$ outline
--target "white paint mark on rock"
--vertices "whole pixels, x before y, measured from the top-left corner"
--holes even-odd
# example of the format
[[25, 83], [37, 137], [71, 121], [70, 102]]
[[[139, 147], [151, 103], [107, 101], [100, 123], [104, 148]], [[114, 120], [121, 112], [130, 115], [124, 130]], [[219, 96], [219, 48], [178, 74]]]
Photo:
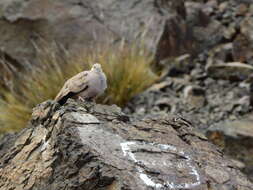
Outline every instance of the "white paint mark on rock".
[[72, 119], [69, 119], [73, 122], [75, 122], [87, 124], [99, 124], [100, 122], [96, 117], [90, 114], [79, 113], [77, 112], [72, 112], [71, 115], [73, 117], [69, 117]]
[[154, 187], [159, 189], [160, 188], [164, 185], [158, 183], [154, 183], [146, 174], [142, 173], [140, 173], [140, 180], [141, 178], [143, 182], [148, 186]]
[[[137, 160], [135, 156], [130, 147], [131, 145], [140, 146], [147, 145], [155, 147], [153, 148], [158, 148], [164, 151], [164, 150], [168, 150], [176, 153], [186, 158], [186, 164], [190, 169], [189, 175], [194, 175], [196, 179], [195, 182], [189, 183], [184, 183], [176, 184], [173, 182], [165, 181], [163, 184], [159, 183], [155, 183], [148, 175], [144, 173], [143, 169], [139, 166], [137, 166], [137, 168], [139, 175], [140, 179], [148, 186], [152, 187], [156, 189], [161, 189], [162, 187], [166, 187], [172, 189], [190, 189], [194, 187], [199, 186], [201, 183], [200, 179], [200, 175], [197, 170], [192, 164], [192, 158], [182, 150], [179, 150], [175, 147], [171, 145], [163, 144], [159, 144], [144, 142], [132, 141], [128, 141], [120, 144], [124, 156], [128, 157], [133, 161], [136, 163], [141, 163], [145, 165], [146, 162], [141, 160]], [[154, 162], [150, 163], [154, 165]], [[162, 164], [166, 165], [166, 162]]]
[[46, 135], [45, 135], [42, 141], [41, 152], [43, 151], [48, 147], [49, 143], [49, 138], [46, 142]]
[[157, 144], [158, 147], [163, 150], [168, 150], [177, 151], [176, 147], [172, 146], [173, 145], [161, 144]]
[[41, 151], [43, 151], [48, 147], [49, 141], [44, 142], [44, 140], [41, 148]]
[[127, 155], [135, 162], [137, 162], [137, 161], [133, 153], [132, 153], [129, 145], [133, 145], [137, 143], [135, 142], [124, 142], [126, 143], [122, 143], [120, 144], [123, 152], [124, 156], [128, 156]]
[[[192, 170], [188, 173], [195, 176], [196, 180], [196, 182], [192, 183], [188, 183], [176, 184], [172, 182], [166, 182], [165, 184], [171, 188], [172, 189], [190, 189], [194, 187], [201, 185], [200, 176], [196, 168], [191, 164], [192, 160], [192, 158], [183, 151], [182, 150], [180, 151], [177, 150], [176, 147], [169, 145], [168, 144], [167, 149], [170, 149], [172, 151], [176, 151], [182, 156], [186, 158], [186, 162], [187, 166]], [[161, 146], [161, 144], [158, 145]], [[167, 146], [162, 146], [165, 147]]]

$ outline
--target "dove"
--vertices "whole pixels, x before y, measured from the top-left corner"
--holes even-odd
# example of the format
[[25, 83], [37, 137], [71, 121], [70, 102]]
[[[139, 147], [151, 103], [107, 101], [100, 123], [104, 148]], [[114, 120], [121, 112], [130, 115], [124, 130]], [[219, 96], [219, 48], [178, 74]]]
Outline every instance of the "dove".
[[103, 71], [100, 64], [96, 63], [95, 63], [89, 71], [84, 71], [79, 73], [66, 81], [62, 88], [58, 94], [55, 98], [55, 102], [56, 101], [62, 105], [66, 102], [68, 98], [72, 98], [75, 99], [77, 98], [82, 100], [94, 100], [95, 98], [103, 93], [107, 87], [107, 80], [106, 76]]

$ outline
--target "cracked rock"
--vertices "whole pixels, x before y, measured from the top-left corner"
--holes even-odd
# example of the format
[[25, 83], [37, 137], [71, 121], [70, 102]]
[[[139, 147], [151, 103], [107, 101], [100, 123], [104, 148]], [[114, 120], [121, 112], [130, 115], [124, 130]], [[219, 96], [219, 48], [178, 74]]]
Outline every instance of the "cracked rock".
[[64, 189], [68, 190], [85, 189], [130, 189], [135, 190], [162, 189], [189, 189], [196, 190], [220, 189], [229, 190], [234, 187], [240, 190], [249, 190], [253, 188], [253, 184], [237, 169], [237, 164], [225, 156], [212, 144], [208, 142], [206, 138], [194, 129], [191, 123], [183, 118], [171, 115], [167, 115], [139, 120], [134, 119], [122, 120], [126, 115], [116, 106], [98, 105], [94, 103], [85, 103], [76, 102], [70, 99], [66, 104], [60, 107], [58, 103], [51, 101], [47, 101], [37, 106], [33, 111], [33, 116], [28, 128], [13, 136], [8, 135], [2, 138], [1, 146], [0, 171], [0, 190], [13, 189]]

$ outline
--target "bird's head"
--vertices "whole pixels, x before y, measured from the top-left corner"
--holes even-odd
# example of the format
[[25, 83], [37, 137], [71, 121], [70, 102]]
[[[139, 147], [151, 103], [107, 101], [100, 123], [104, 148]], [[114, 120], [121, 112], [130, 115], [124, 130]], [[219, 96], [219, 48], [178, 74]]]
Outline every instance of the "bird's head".
[[98, 72], [102, 72], [102, 68], [100, 64], [97, 63], [93, 64], [93, 65], [91, 69], [93, 71]]

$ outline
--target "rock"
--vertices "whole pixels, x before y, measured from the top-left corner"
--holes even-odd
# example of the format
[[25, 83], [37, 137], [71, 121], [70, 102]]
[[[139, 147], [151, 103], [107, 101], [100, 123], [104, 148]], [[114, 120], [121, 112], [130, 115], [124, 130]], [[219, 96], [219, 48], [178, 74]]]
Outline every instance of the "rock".
[[190, 74], [193, 80], [204, 80], [206, 78], [206, 74], [204, 73], [202, 68], [196, 66], [194, 69], [192, 69]]
[[191, 47], [193, 42], [193, 38], [189, 29], [186, 23], [182, 18], [178, 17], [173, 17], [171, 18], [170, 18], [165, 22], [164, 29], [158, 42], [155, 54], [155, 58], [156, 62], [158, 62], [167, 58], [176, 57], [180, 55], [184, 54], [188, 52], [193, 52], [193, 49], [190, 50], [190, 46]]
[[233, 62], [231, 63], [222, 64], [212, 65], [208, 67], [207, 68], [207, 72], [209, 76], [216, 78], [228, 80], [233, 80], [231, 81], [238, 80], [244, 80], [248, 78], [253, 72], [253, 67], [250, 65], [238, 62]]
[[[210, 19], [209, 14], [213, 13], [217, 6], [217, 1], [210, 1], [206, 4], [196, 3], [187, 1], [185, 5], [183, 0], [173, 1], [140, 0], [120, 1], [115, 0], [105, 1], [71, 0], [67, 1], [53, 0], [48, 0], [43, 3], [37, 0], [28, 1], [24, 0], [2, 1], [0, 3], [1, 10], [0, 13], [0, 31], [1, 35], [0, 42], [1, 51], [6, 55], [17, 61], [19, 65], [25, 64], [27, 60], [32, 63], [36, 62], [36, 58], [37, 54], [34, 45], [44, 45], [44, 42], [50, 42], [54, 41], [60, 44], [67, 49], [70, 53], [82, 51], [86, 48], [93, 47], [98, 44], [116, 42], [124, 39], [128, 42], [136, 42], [136, 40], [142, 40], [147, 48], [154, 53], [156, 62], [158, 62], [169, 57], [176, 57], [185, 54], [189, 54], [194, 57], [204, 49], [210, 48], [216, 45], [222, 40], [224, 27], [219, 21]], [[56, 13], [55, 10], [59, 10], [60, 14]], [[208, 11], [206, 14], [203, 10]]]
[[236, 28], [235, 23], [231, 23], [224, 31], [224, 37], [227, 39], [231, 39], [235, 36], [236, 32]]
[[222, 168], [215, 168], [208, 166], [207, 166], [205, 171], [206, 171], [207, 174], [219, 183], [224, 183], [228, 181], [229, 179], [229, 175], [226, 171], [224, 172]]
[[251, 17], [245, 17], [240, 24], [240, 28], [241, 34], [237, 36], [233, 43], [234, 44], [233, 47], [234, 47], [233, 52], [234, 59], [238, 61], [245, 62], [246, 62], [252, 65], [253, 63], [253, 44], [252, 46], [253, 40], [253, 22]]
[[253, 28], [253, 22], [251, 17], [246, 17], [241, 23], [241, 33], [246, 36], [249, 41], [252, 42], [253, 40], [252, 31], [251, 31]]
[[149, 88], [148, 90], [153, 91], [162, 91], [173, 84], [172, 83], [171, 81], [166, 80], [159, 83], [156, 83]]
[[236, 61], [242, 62], [246, 62], [248, 57], [250, 57], [247, 55], [251, 53], [249, 51], [250, 43], [247, 38], [247, 37], [243, 36], [245, 35], [240, 34], [239, 35], [238, 34], [233, 42], [233, 51], [231, 52], [233, 52], [232, 56], [233, 54], [233, 59]]
[[239, 4], [241, 5], [237, 6], [236, 15], [241, 16], [245, 15], [248, 11], [248, 6], [245, 4]]
[[228, 7], [229, 2], [225, 1], [219, 4], [219, 11], [221, 12], [225, 12]]
[[198, 43], [196, 43], [202, 45], [197, 47], [200, 49], [209, 49], [213, 47], [219, 43], [222, 39], [223, 38], [224, 28], [220, 22], [215, 20], [212, 20], [207, 26], [201, 27], [194, 27], [194, 32], [193, 30], [194, 36], [194, 37]]
[[[171, 116], [132, 121], [121, 120], [126, 116], [115, 106], [97, 105], [93, 103], [82, 103], [69, 100], [66, 104], [60, 107], [55, 102], [49, 101], [43, 103], [34, 109], [34, 113], [28, 128], [15, 136], [15, 140], [6, 136], [4, 142], [4, 153], [0, 160], [0, 189], [65, 189], [69, 190], [76, 189], [131, 189], [136, 190], [174, 188], [178, 189], [207, 190], [211, 188], [228, 190], [232, 188], [248, 190], [252, 189], [253, 185], [236, 167], [233, 161], [227, 158], [213, 145], [196, 133], [191, 123], [183, 118]], [[9, 144], [8, 148], [5, 144]]]
[[252, 16], [253, 14], [253, 5], [251, 4], [250, 3], [249, 10], [249, 16]]
[[[154, 116], [155, 114], [174, 113], [181, 115], [191, 121], [204, 132], [210, 128], [219, 124], [223, 124], [225, 120], [231, 122], [235, 120], [241, 121], [244, 117], [252, 113], [253, 97], [252, 93], [253, 85], [252, 79], [245, 84], [245, 79], [249, 80], [252, 73], [252, 44], [251, 39], [253, 7], [252, 3], [240, 0], [222, 1], [212, 2], [212, 0], [206, 1], [185, 1], [185, 5], [187, 12], [186, 21], [192, 30], [192, 34], [196, 40], [205, 44], [204, 48], [197, 47], [202, 52], [198, 54], [196, 59], [191, 55], [191, 66], [188, 70], [184, 69], [180, 75], [177, 74], [164, 77], [160, 82], [171, 83], [160, 90], [146, 91], [135, 97], [128, 105], [131, 109], [130, 113], [135, 117], [139, 119]], [[245, 139], [240, 143], [240, 135], [231, 140], [224, 142], [220, 142], [221, 147], [230, 147], [231, 151], [235, 145], [242, 155], [233, 154], [229, 154], [234, 160], [239, 159], [246, 167], [239, 167], [251, 178], [253, 172], [251, 158], [252, 153]], [[205, 93], [205, 102], [203, 106], [190, 106], [191, 98], [187, 99], [184, 94], [186, 87], [197, 87], [202, 89]], [[166, 62], [166, 66], [174, 66], [173, 57], [162, 61]], [[217, 140], [224, 136], [218, 132], [213, 135]], [[204, 43], [206, 38], [210, 38], [209, 40], [210, 44]], [[145, 112], [140, 112], [137, 114], [136, 110], [145, 110]], [[179, 84], [178, 79], [185, 81]], [[212, 44], [214, 38], [218, 41]], [[223, 187], [213, 189], [221, 190]], [[169, 104], [171, 109], [167, 109]], [[207, 29], [209, 26], [212, 30]], [[197, 45], [193, 42], [193, 46]], [[189, 93], [191, 97], [195, 97]], [[215, 171], [218, 168], [214, 167]]]
[[[196, 77], [192, 75], [184, 75], [179, 78], [177, 77], [171, 77], [165, 78], [163, 82], [156, 84], [152, 87], [144, 92], [138, 95], [130, 101], [126, 107], [128, 108], [128, 113], [132, 114], [138, 119], [162, 112], [162, 110], [157, 110], [156, 102], [166, 98], [169, 100], [171, 107], [170, 113], [179, 114], [193, 121], [195, 125], [205, 131], [209, 127], [218, 122], [223, 121], [229, 118], [234, 117], [238, 119], [251, 111], [251, 107], [245, 98], [251, 94], [245, 86], [240, 85], [236, 82], [231, 83], [231, 81], [219, 79], [219, 80], [205, 76], [205, 71], [203, 67], [198, 72]], [[196, 98], [196, 103], [195, 107], [190, 105], [187, 101], [184, 95], [184, 90], [189, 86], [201, 88], [205, 93], [205, 95], [197, 96], [196, 97], [191, 95], [188, 97], [192, 97]], [[198, 98], [205, 101], [204, 105], [196, 108]], [[161, 83], [161, 87], [165, 84], [171, 84], [159, 90], [155, 90], [155, 87]], [[139, 114], [135, 115], [136, 111], [140, 109], [146, 110], [140, 116]]]
[[247, 136], [248, 137], [253, 138], [253, 121], [249, 120], [243, 120], [239, 121], [231, 121], [223, 122], [219, 124], [215, 127], [210, 128], [209, 130], [214, 131], [222, 131], [225, 135], [230, 136], [236, 138], [243, 136]]
[[244, 96], [238, 100], [238, 105], [237, 103], [238, 107], [238, 111], [245, 112], [245, 113], [251, 111], [252, 102], [251, 101], [251, 97], [250, 95], [246, 95]]
[[253, 166], [253, 158], [252, 154], [253, 150], [253, 122], [252, 118], [247, 118], [249, 119], [231, 121], [227, 121], [218, 123], [212, 127], [208, 129], [207, 133], [210, 140], [216, 144], [222, 145], [223, 148], [227, 155], [238, 159], [246, 165], [243, 167], [243, 171], [249, 176], [252, 181], [253, 179], [253, 174], [252, 176]]
[[205, 105], [206, 101], [205, 97], [205, 93], [204, 89], [200, 88], [201, 87], [191, 86], [187, 86], [186, 88], [185, 86], [184, 92], [184, 96], [186, 103], [193, 107], [203, 107]]
[[189, 73], [191, 69], [194, 66], [191, 63], [191, 58], [189, 54], [184, 54], [186, 55], [182, 55], [178, 57], [177, 57], [174, 59], [169, 58], [161, 61], [161, 64], [165, 66], [167, 73], [166, 71], [166, 76], [175, 76], [187, 73]]
[[155, 105], [159, 107], [159, 110], [165, 111], [164, 110], [167, 112], [170, 111], [172, 106], [170, 104], [170, 99], [168, 98], [164, 98], [157, 100], [155, 103]]
[[[87, 105], [85, 107], [79, 106], [77, 112], [75, 107], [67, 107], [68, 111], [73, 110], [76, 114], [67, 115], [69, 123], [79, 121], [74, 125], [93, 123], [100, 126], [109, 121], [111, 126], [118, 122], [132, 123], [133, 120], [137, 121], [151, 119], [156, 121], [162, 116], [173, 114], [181, 115], [191, 121], [196, 128], [205, 131], [218, 125], [224, 126], [224, 121], [231, 122], [231, 120], [241, 121], [244, 116], [251, 113], [253, 102], [252, 93], [253, 79], [243, 84], [245, 78], [249, 79], [252, 72], [252, 24], [253, 6], [250, 0], [242, 0], [220, 1], [213, 0], [185, 1], [172, 1], [156, 0], [102, 1], [96, 0], [92, 1], [82, 0], [57, 1], [47, 0], [42, 3], [36, 0], [16, 0], [8, 1], [0, 1], [0, 22], [1, 26], [0, 55], [17, 68], [20, 68], [25, 60], [34, 61], [36, 57], [36, 53], [30, 41], [40, 45], [41, 40], [62, 42], [67, 50], [77, 52], [87, 46], [105, 42], [109, 39], [114, 43], [123, 38], [128, 42], [137, 41], [140, 37], [148, 48], [154, 53], [156, 62], [163, 63], [170, 72], [165, 71], [163, 76], [152, 86], [144, 92], [135, 97], [123, 110], [132, 116], [121, 115], [121, 111], [114, 107]], [[232, 169], [235, 164], [252, 179], [251, 144], [243, 134], [227, 138], [221, 131], [212, 132], [213, 138], [224, 148], [226, 154], [233, 157]], [[200, 168], [213, 181], [209, 188], [215, 190], [236, 189], [226, 182], [228, 171], [222, 172], [220, 167], [215, 164]], [[33, 117], [45, 123], [64, 119], [65, 111], [58, 107], [54, 110], [44, 104], [40, 112], [34, 111]], [[13, 134], [9, 143], [0, 142], [0, 159], [14, 146], [17, 135]], [[204, 93], [199, 96], [194, 93], [193, 88], [199, 88]], [[105, 113], [106, 120], [90, 112]], [[232, 178], [244, 184], [248, 183], [239, 176]], [[152, 174], [145, 173], [152, 176], [152, 182], [160, 182], [148, 167]], [[27, 143], [25, 134], [19, 150]], [[6, 82], [12, 73], [3, 73]], [[138, 150], [134, 149], [138, 158], [143, 156]], [[151, 131], [147, 138], [153, 133], [151, 127], [143, 130]], [[41, 169], [47, 173], [46, 166], [40, 165]], [[69, 173], [78, 171], [72, 168], [68, 169]], [[130, 133], [127, 127], [124, 131], [125, 135]], [[216, 182], [225, 184], [214, 187]], [[85, 174], [89, 174], [89, 170], [83, 169]], [[11, 160], [13, 153], [5, 160]], [[240, 159], [240, 164], [236, 163], [235, 159]], [[198, 135], [194, 132], [194, 136], [204, 139]], [[239, 62], [240, 67], [236, 64], [230, 62]], [[167, 128], [159, 133], [166, 133]], [[63, 181], [63, 178], [57, 178], [58, 181]], [[109, 188], [114, 188], [113, 182]], [[53, 118], [47, 121], [48, 116]], [[174, 73], [175, 69], [180, 75]], [[54, 12], [59, 9], [59, 14]], [[56, 174], [60, 173], [59, 167]], [[91, 184], [90, 189], [94, 189]]]
[[217, 0], [211, 0], [207, 1], [207, 3], [203, 6], [205, 6], [203, 10], [203, 12], [204, 12], [209, 15], [213, 14], [215, 9], [219, 8], [218, 7], [218, 3]]
[[[0, 42], [1, 49], [5, 54], [23, 64], [28, 60], [33, 63], [35, 59], [36, 55], [34, 44], [41, 45], [42, 41], [50, 42], [54, 41], [59, 43], [72, 53], [77, 52], [89, 47], [93, 47], [101, 43], [109, 43], [112, 41], [117, 41], [124, 39], [129, 42], [134, 41], [139, 37], [144, 41], [146, 46], [156, 54], [163, 54], [156, 51], [162, 51], [161, 44], [170, 43], [164, 39], [168, 31], [174, 33], [168, 38], [176, 42], [180, 42], [179, 50], [186, 44], [187, 36], [186, 30], [187, 26], [183, 23], [186, 15], [183, 1], [170, 2], [150, 0], [143, 0], [119, 1], [115, 0], [105, 1], [93, 0], [95, 1], [79, 0], [81, 1], [73, 0], [66, 1], [54, 0], [48, 0], [43, 3], [36, 0], [30, 1], [20, 0], [16, 1], [1, 1], [0, 4], [0, 31], [1, 35]], [[174, 47], [179, 46], [175, 43], [167, 45]], [[177, 56], [181, 52], [175, 52]], [[145, 40], [142, 39], [145, 33]], [[178, 33], [178, 28], [182, 33]], [[188, 47], [188, 52], [192, 49]], [[56, 14], [55, 10], [59, 10]]]
[[231, 62], [233, 61], [232, 52], [233, 48], [233, 44], [231, 43], [224, 43], [226, 44], [219, 45], [212, 49], [208, 52], [207, 63], [207, 67], [214, 64], [218, 64], [226, 62]]
[[[87, 2], [83, 1], [78, 2], [74, 0], [71, 0], [67, 2], [58, 0], [56, 1], [49, 0], [42, 3], [38, 1], [26, 1], [21, 0], [17, 1], [1, 1], [0, 4], [1, 9], [0, 22], [1, 27], [0, 32], [1, 32], [0, 45], [4, 53], [10, 57], [17, 60], [21, 64], [28, 60], [34, 64], [35, 50], [33, 43], [37, 45], [41, 45], [41, 39], [49, 42], [54, 41], [59, 42], [69, 50], [77, 51], [82, 49], [84, 43], [88, 45], [94, 44], [98, 41], [105, 40], [104, 36], [114, 36], [114, 33], [107, 28], [99, 19], [95, 14], [99, 14], [98, 9], [94, 7], [94, 4], [87, 4]], [[60, 14], [55, 12], [55, 10], [59, 10]]]

